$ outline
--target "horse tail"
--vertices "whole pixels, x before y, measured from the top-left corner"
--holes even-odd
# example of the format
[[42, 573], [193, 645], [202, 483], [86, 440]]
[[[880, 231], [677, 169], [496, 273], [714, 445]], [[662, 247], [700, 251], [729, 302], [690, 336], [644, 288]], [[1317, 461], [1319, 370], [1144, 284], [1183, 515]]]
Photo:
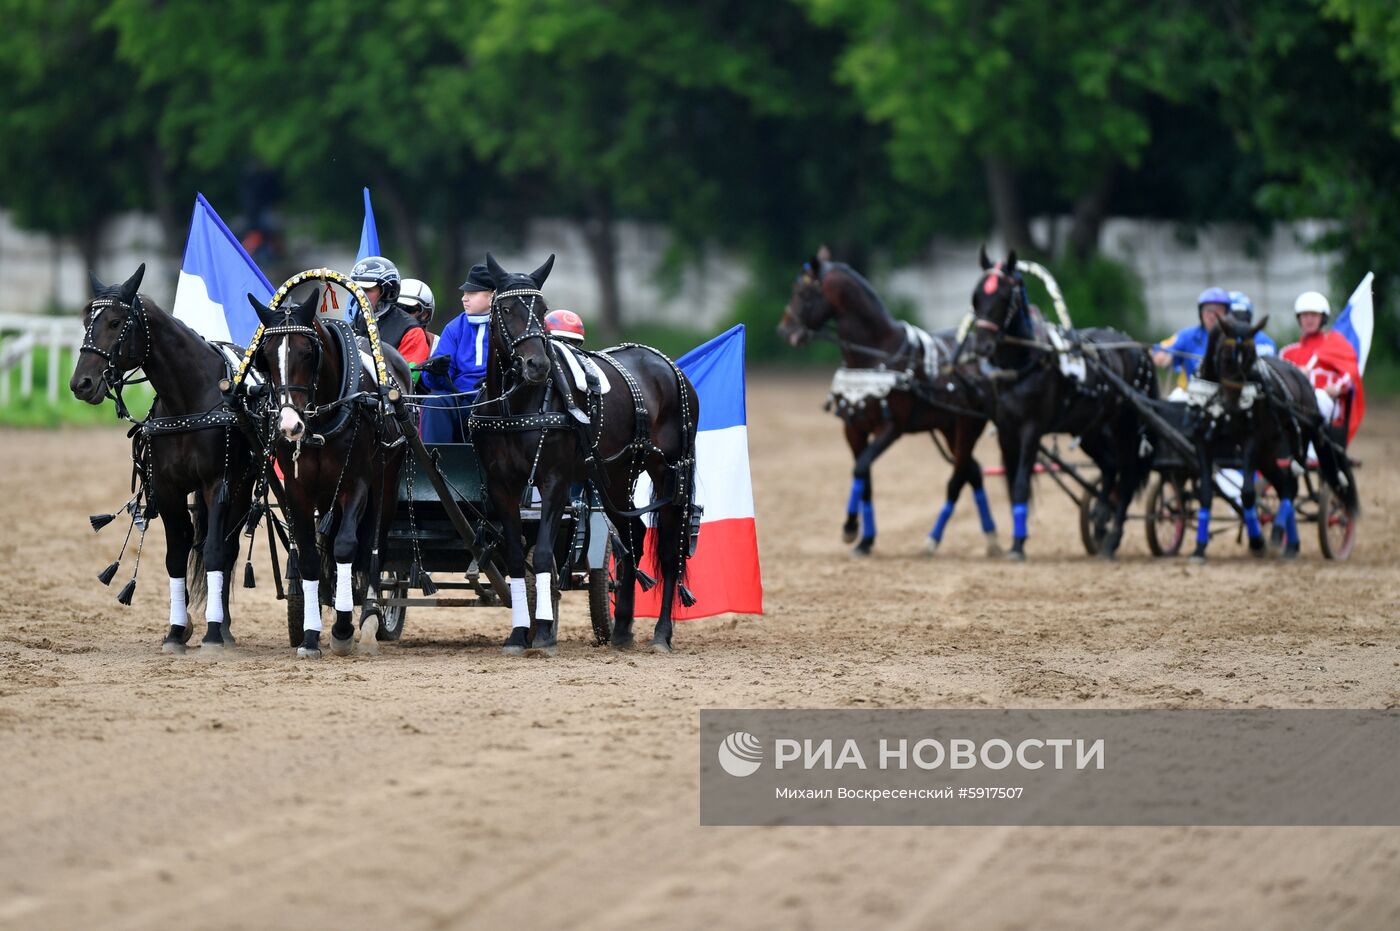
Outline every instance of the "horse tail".
[[194, 496], [195, 507], [192, 515], [193, 540], [187, 564], [186, 587], [187, 609], [192, 616], [199, 612], [207, 598], [207, 582], [203, 551], [203, 545], [208, 534], [209, 512], [202, 495], [196, 492]]
[[1324, 480], [1332, 491], [1336, 494], [1354, 516], [1359, 517], [1361, 508], [1355, 480], [1345, 459], [1346, 451], [1333, 442], [1324, 425], [1313, 430], [1313, 444], [1318, 456], [1319, 467]]

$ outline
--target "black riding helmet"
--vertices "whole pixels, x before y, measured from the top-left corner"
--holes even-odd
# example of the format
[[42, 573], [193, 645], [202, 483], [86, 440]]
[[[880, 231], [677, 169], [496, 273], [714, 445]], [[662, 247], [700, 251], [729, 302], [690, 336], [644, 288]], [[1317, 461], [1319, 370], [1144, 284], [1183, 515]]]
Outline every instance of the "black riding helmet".
[[383, 256], [369, 256], [356, 263], [352, 270], [351, 278], [362, 288], [378, 286], [381, 290], [379, 305], [380, 309], [393, 306], [398, 300], [401, 289], [401, 276], [396, 266]]

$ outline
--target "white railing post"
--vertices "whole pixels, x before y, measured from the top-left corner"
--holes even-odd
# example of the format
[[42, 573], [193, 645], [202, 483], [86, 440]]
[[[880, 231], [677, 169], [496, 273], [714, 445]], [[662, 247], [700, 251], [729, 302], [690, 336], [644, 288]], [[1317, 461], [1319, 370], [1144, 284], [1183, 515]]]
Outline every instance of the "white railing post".
[[62, 366], [60, 334], [59, 326], [51, 325], [49, 329], [47, 395], [50, 404], [56, 404], [58, 400], [59, 380], [59, 374]]

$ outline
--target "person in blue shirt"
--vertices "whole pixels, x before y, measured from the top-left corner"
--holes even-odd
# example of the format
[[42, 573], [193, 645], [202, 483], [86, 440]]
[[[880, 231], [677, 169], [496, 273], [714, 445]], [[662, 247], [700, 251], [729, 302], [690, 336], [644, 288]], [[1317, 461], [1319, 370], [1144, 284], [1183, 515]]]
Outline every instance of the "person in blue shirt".
[[463, 313], [447, 324], [434, 348], [433, 355], [421, 368], [421, 385], [432, 393], [423, 398], [422, 435], [424, 442], [457, 443], [467, 442], [466, 422], [470, 413], [467, 406], [474, 402], [485, 377], [489, 355], [491, 307], [494, 296], [494, 282], [485, 264], [473, 265], [461, 288]]
[[1196, 370], [1206, 350], [1209, 334], [1230, 310], [1231, 298], [1229, 293], [1219, 287], [1211, 287], [1202, 292], [1198, 299], [1198, 324], [1181, 330], [1171, 337], [1153, 346], [1152, 355], [1154, 363], [1161, 368], [1169, 368], [1177, 374], [1177, 388], [1184, 390], [1187, 383]]
[[[1230, 316], [1243, 323], [1252, 324], [1254, 311], [1254, 305], [1250, 298], [1242, 292], [1236, 291], [1231, 291]], [[1275, 342], [1261, 329], [1255, 336], [1256, 353], [1259, 357], [1277, 355], [1277, 348]]]

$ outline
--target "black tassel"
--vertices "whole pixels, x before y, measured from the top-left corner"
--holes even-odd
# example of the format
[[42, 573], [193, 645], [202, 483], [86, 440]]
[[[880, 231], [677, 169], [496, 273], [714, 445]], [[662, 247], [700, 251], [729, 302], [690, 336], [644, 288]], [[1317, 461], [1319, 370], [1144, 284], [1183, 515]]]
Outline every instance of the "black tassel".
[[331, 530], [334, 511], [327, 511], [320, 519], [317, 526], [317, 530], [318, 534], [324, 536], [329, 535]]
[[262, 510], [261, 505], [254, 503], [249, 510], [247, 519], [245, 525], [245, 532], [250, 535], [254, 533], [258, 524], [262, 518]]
[[245, 563], [245, 568], [243, 582], [243, 587], [247, 589], [251, 589], [256, 587], [253, 565], [250, 560]]
[[287, 593], [290, 595], [299, 595], [303, 594], [303, 589], [297, 561], [297, 553], [294, 551], [289, 554], [286, 573], [287, 587]]
[[97, 532], [115, 519], [115, 515], [111, 514], [96, 514], [89, 517], [90, 522], [94, 531]]
[[109, 585], [120, 567], [120, 561], [115, 561], [99, 573], [97, 577], [102, 584]]
[[422, 572], [420, 582], [421, 593], [425, 596], [431, 596], [437, 593], [438, 589], [428, 572]]
[[230, 501], [230, 494], [227, 481], [220, 482], [214, 501], [216, 506], [227, 506]]
[[127, 583], [117, 597], [117, 601], [122, 604], [127, 606], [131, 605], [136, 585], [134, 578]]
[[635, 570], [636, 579], [641, 588], [643, 593], [648, 592], [657, 584], [656, 580], [639, 568]]
[[694, 606], [697, 600], [695, 596], [685, 584], [682, 583], [678, 585], [678, 593], [683, 605], [688, 608]]

